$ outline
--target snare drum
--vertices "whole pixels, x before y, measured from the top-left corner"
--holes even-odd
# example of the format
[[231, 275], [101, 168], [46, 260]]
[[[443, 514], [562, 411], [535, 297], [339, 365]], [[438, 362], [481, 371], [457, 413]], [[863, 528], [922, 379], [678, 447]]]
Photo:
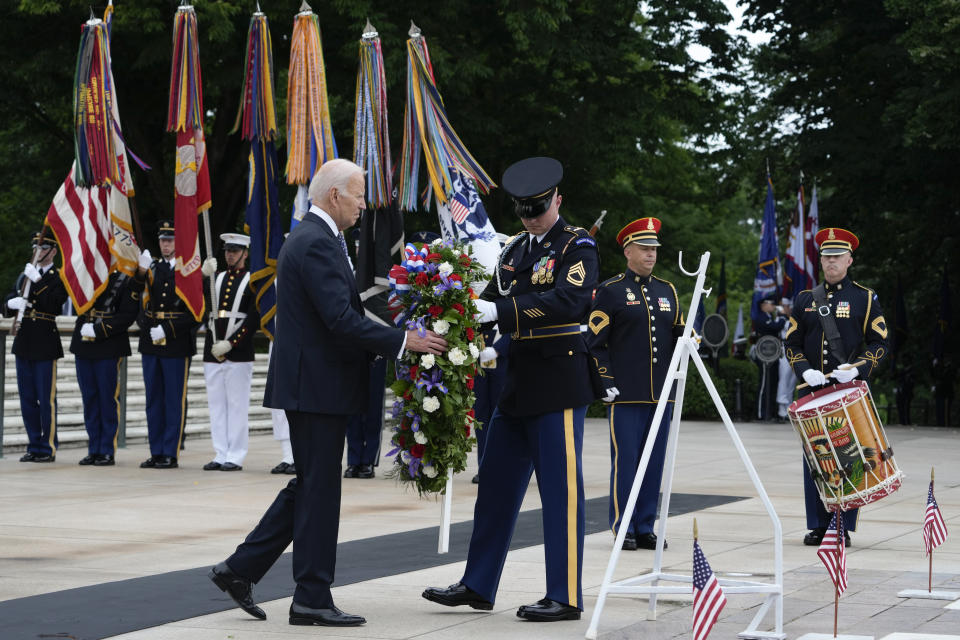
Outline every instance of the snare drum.
[[855, 380], [847, 383], [832, 385], [803, 397], [792, 403], [788, 409], [791, 422], [800, 436], [805, 458], [827, 511], [853, 509], [875, 501], [892, 493], [900, 487], [903, 475], [897, 466], [866, 382]]

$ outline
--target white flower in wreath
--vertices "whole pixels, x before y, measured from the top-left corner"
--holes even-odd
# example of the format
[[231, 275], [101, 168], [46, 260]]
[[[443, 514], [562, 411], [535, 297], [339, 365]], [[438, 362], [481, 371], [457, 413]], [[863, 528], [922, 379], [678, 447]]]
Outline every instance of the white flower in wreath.
[[435, 363], [435, 356], [432, 354], [424, 354], [420, 360], [422, 369], [429, 369], [433, 367]]
[[477, 359], [479, 356], [480, 351], [476, 345], [472, 343], [469, 344], [469, 349], [470, 353], [473, 358], [473, 359]]
[[428, 440], [424, 433], [421, 431], [415, 431], [414, 434], [414, 440], [419, 444], [426, 444]]
[[426, 396], [422, 402], [423, 409], [428, 413], [432, 413], [436, 411], [440, 406], [440, 402], [436, 397], [432, 396]]
[[442, 238], [437, 238], [430, 243], [430, 246], [438, 246], [442, 245], [444, 241], [443, 240]]
[[433, 324], [433, 331], [439, 335], [445, 335], [449, 331], [450, 325], [448, 321], [441, 319], [437, 319]]
[[453, 273], [454, 269], [452, 265], [448, 262], [444, 262], [439, 265], [438, 269], [438, 273], [443, 277], [447, 277]]
[[449, 360], [453, 365], [458, 366], [462, 365], [466, 361], [467, 357], [466, 353], [458, 347], [456, 347], [449, 351], [447, 356]]
[[438, 474], [436, 467], [431, 463], [423, 464], [422, 471], [425, 476], [429, 478], [435, 478]]
[[401, 453], [401, 457], [403, 461], [405, 464], [409, 464], [412, 458], [412, 455], [408, 452], [410, 451], [402, 451]]

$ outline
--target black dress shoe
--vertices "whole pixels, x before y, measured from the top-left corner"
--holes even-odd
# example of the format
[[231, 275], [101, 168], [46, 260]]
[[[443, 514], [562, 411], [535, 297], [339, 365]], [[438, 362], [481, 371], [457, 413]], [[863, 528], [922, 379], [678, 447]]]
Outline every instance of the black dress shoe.
[[362, 616], [347, 614], [334, 606], [324, 609], [317, 609], [308, 607], [292, 602], [289, 612], [289, 624], [294, 625], [344, 626], [359, 626], [365, 624], [366, 620]]
[[155, 468], [157, 459], [160, 457], [158, 456], [152, 456], [146, 460], [139, 465], [140, 468]]
[[552, 600], [548, 598], [544, 598], [535, 604], [522, 606], [517, 610], [517, 616], [530, 621], [539, 622], [547, 622], [567, 620], [579, 620], [581, 616], [581, 612], [578, 608]]
[[211, 461], [203, 465], [202, 469], [206, 471], [221, 470], [222, 464], [215, 461]]
[[102, 454], [97, 456], [94, 462], [94, 466], [115, 466], [115, 459], [114, 455], [110, 454]]
[[474, 609], [483, 610], [492, 610], [493, 604], [485, 599], [481, 596], [462, 583], [458, 582], [446, 588], [436, 588], [432, 587], [428, 588], [422, 593], [422, 597], [428, 600], [447, 606], [456, 606], [467, 605]]
[[475, 474], [472, 479], [472, 484], [479, 484], [479, 474]]
[[362, 464], [358, 466], [355, 477], [362, 479], [370, 479], [375, 477], [375, 473], [374, 468], [372, 464]]
[[345, 470], [343, 477], [346, 478], [357, 478], [358, 469], [358, 465], [348, 465]]
[[[642, 549], [655, 550], [657, 542], [657, 535], [651, 532], [650, 533], [642, 534], [636, 536], [637, 548]], [[665, 539], [663, 546], [663, 549], [668, 549], [668, 544]]]
[[287, 468], [292, 466], [291, 464], [283, 461], [277, 465], [271, 470], [270, 474], [282, 474], [286, 473]]
[[50, 463], [55, 462], [55, 455], [49, 454], [33, 454], [32, 462], [39, 463]]
[[622, 547], [623, 550], [637, 550], [637, 541], [635, 535], [630, 533], [626, 533]]
[[27, 452], [18, 460], [21, 462], [33, 462], [36, 456], [37, 455], [31, 452]]
[[844, 546], [848, 549], [851, 545], [851, 539], [848, 531], [844, 530]]
[[177, 458], [169, 456], [158, 456], [155, 460], [153, 467], [157, 469], [166, 469], [177, 468], [178, 466]]
[[803, 540], [803, 544], [807, 546], [819, 546], [826, 532], [826, 529], [820, 528], [816, 528], [806, 534]]
[[220, 468], [221, 471], [237, 471], [242, 470], [242, 466], [234, 463], [226, 462], [221, 465]]
[[297, 471], [294, 463], [292, 463], [288, 465], [286, 469], [283, 473], [284, 473], [288, 475], [296, 475]]
[[86, 466], [93, 465], [96, 460], [96, 456], [92, 454], [88, 454], [81, 459], [78, 463], [81, 466]]
[[224, 561], [211, 569], [208, 575], [215, 585], [231, 597], [239, 607], [252, 616], [261, 620], [266, 620], [266, 613], [254, 603], [252, 596], [252, 587], [250, 581], [234, 573]]

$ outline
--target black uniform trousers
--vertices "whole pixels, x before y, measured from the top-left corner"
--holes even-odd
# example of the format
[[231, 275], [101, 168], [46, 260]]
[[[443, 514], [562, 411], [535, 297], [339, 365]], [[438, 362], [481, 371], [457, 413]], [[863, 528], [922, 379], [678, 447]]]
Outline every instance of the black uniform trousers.
[[278, 495], [259, 523], [226, 561], [231, 570], [255, 583], [260, 580], [292, 541], [293, 545], [293, 577], [297, 584], [293, 599], [298, 604], [312, 608], [330, 608], [334, 603], [329, 589], [334, 580], [341, 496], [341, 466], [348, 416], [313, 413], [286, 410], [290, 431], [290, 438], [297, 474]]

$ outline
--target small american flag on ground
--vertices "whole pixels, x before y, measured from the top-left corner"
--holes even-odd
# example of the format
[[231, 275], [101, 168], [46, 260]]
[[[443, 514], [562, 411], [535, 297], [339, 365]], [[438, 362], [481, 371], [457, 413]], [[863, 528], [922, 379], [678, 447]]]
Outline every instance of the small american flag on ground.
[[838, 513], [834, 512], [827, 530], [819, 547], [817, 554], [825, 566], [839, 594], [843, 594], [847, 587], [847, 576], [845, 554], [845, 544], [843, 528], [843, 519], [838, 517]]
[[695, 640], [706, 640], [726, 603], [726, 599], [716, 577], [713, 573], [698, 543], [695, 538], [694, 543], [693, 570], [693, 585], [694, 607], [693, 636]]
[[945, 523], [933, 493], [933, 482], [931, 481], [929, 486], [928, 495], [923, 528], [923, 535], [926, 555], [929, 555], [933, 550], [944, 542], [947, 536], [947, 531]]
[[470, 213], [469, 202], [465, 194], [459, 191], [455, 191], [449, 201], [449, 208], [452, 218], [458, 225], [463, 224]]

